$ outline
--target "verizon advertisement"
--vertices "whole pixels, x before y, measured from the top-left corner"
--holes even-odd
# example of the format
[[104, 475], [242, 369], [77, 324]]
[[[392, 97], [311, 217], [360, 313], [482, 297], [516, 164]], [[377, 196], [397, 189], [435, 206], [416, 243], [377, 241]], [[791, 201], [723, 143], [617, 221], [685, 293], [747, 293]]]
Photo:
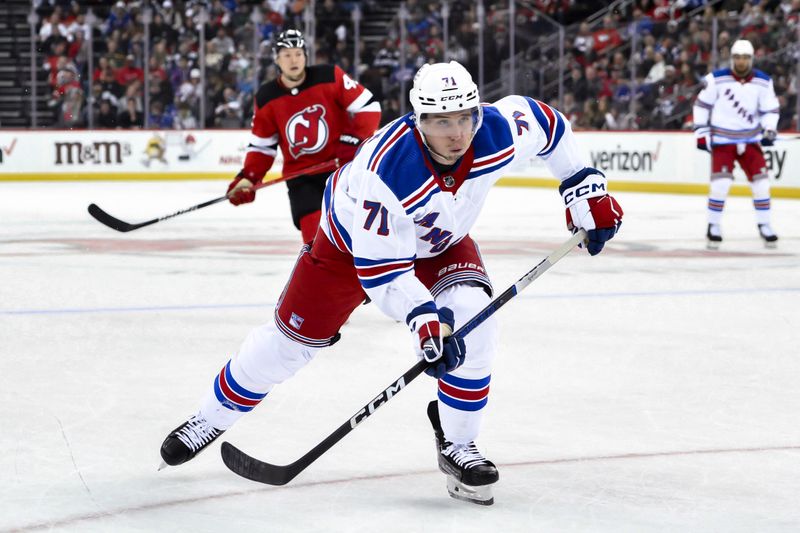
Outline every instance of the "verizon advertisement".
[[[587, 165], [602, 170], [612, 183], [617, 183], [619, 189], [635, 191], [686, 192], [701, 192], [706, 189], [709, 179], [711, 158], [708, 153], [697, 150], [693, 134], [684, 132], [575, 132]], [[773, 188], [779, 195], [800, 198], [800, 139], [791, 133], [784, 133], [779, 136], [785, 139], [775, 143], [775, 147], [763, 148]], [[527, 166], [520, 167], [504, 183], [523, 182], [540, 179], [552, 179], [544, 161], [535, 157]], [[745, 175], [737, 166], [734, 172], [735, 184], [746, 185]]]
[[[228, 179], [242, 167], [250, 132], [243, 130], [145, 131], [102, 130], [91, 132], [52, 131], [44, 130], [35, 132], [0, 130], [0, 180], [110, 179]], [[670, 192], [705, 192], [709, 180], [710, 155], [696, 149], [693, 134], [684, 132], [577, 132], [576, 136], [587, 165], [600, 169], [619, 190]], [[800, 198], [800, 139], [791, 133], [782, 133], [774, 147], [764, 149], [775, 195]], [[519, 162], [515, 171], [500, 183], [515, 185], [552, 185], [553, 179], [542, 159]], [[747, 184], [744, 175], [738, 167], [734, 172], [737, 187]]]

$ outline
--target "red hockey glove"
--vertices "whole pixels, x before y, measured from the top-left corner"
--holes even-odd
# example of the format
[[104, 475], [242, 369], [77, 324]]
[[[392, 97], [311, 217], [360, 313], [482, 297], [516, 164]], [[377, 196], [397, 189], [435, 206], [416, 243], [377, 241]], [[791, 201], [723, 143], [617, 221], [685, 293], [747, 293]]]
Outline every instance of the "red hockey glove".
[[339, 138], [339, 143], [336, 152], [336, 156], [339, 160], [339, 164], [340, 166], [352, 160], [355, 156], [356, 152], [361, 140], [352, 135], [346, 134], [342, 134]]
[[586, 229], [588, 236], [587, 250], [592, 255], [596, 255], [603, 249], [605, 242], [614, 237], [621, 225], [623, 212], [617, 201], [611, 196], [606, 193], [606, 180], [604, 175], [595, 169], [587, 167], [563, 182], [559, 189], [566, 204], [566, 214], [567, 228], [574, 232], [580, 229]]
[[463, 339], [452, 335], [454, 324], [454, 315], [451, 309], [444, 307], [437, 310], [434, 301], [416, 307], [408, 316], [407, 321], [411, 328], [418, 336], [421, 355], [430, 365], [424, 372], [429, 375], [438, 379], [459, 367], [465, 361], [466, 347]]
[[254, 202], [256, 191], [251, 188], [255, 185], [248, 179], [239, 174], [229, 185], [227, 191], [229, 202], [237, 207], [239, 204]]
[[696, 145], [697, 149], [704, 151], [711, 152], [710, 129], [708, 126], [695, 127]]

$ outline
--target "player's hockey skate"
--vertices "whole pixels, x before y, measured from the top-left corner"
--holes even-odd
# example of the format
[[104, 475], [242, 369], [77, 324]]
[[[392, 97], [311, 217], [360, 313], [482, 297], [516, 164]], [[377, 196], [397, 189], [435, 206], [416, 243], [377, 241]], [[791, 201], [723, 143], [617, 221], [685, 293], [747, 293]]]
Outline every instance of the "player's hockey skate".
[[211, 426], [202, 415], [198, 413], [172, 431], [162, 443], [160, 451], [163, 462], [159, 470], [168, 465], [175, 466], [185, 463], [193, 458], [221, 435], [224, 431]]
[[429, 402], [427, 413], [434, 429], [439, 468], [447, 477], [447, 488], [451, 497], [481, 505], [492, 505], [494, 501], [491, 485], [499, 480], [499, 475], [495, 465], [480, 454], [473, 441], [466, 444], [455, 444], [445, 440], [438, 413], [438, 401]]
[[707, 235], [707, 249], [712, 250], [718, 250], [721, 244], [722, 240], [720, 225], [718, 224], [708, 224]]
[[760, 236], [764, 241], [765, 247], [772, 249], [777, 247], [777, 243], [778, 237], [774, 232], [769, 224], [759, 224], [758, 227]]

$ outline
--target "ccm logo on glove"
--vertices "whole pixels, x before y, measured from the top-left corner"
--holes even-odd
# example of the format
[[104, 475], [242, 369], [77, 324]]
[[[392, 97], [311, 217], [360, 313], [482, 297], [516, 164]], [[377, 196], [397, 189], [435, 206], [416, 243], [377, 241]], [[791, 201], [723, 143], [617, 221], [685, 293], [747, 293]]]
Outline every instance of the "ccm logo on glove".
[[605, 242], [609, 240], [615, 236], [621, 225], [623, 213], [621, 206], [614, 198], [606, 193], [606, 177], [596, 169], [587, 167], [577, 173], [563, 182], [560, 189], [566, 205], [566, 214], [567, 228], [574, 232], [580, 229], [586, 230], [588, 237], [586, 247], [590, 255], [596, 255], [603, 249]]

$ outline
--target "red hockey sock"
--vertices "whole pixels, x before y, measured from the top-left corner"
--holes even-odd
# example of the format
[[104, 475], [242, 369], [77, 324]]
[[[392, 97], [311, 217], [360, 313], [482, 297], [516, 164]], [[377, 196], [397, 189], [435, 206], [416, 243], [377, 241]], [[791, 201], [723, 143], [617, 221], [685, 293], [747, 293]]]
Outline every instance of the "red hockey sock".
[[300, 219], [300, 224], [302, 239], [305, 244], [312, 241], [317, 231], [321, 214], [320, 210], [307, 214]]

